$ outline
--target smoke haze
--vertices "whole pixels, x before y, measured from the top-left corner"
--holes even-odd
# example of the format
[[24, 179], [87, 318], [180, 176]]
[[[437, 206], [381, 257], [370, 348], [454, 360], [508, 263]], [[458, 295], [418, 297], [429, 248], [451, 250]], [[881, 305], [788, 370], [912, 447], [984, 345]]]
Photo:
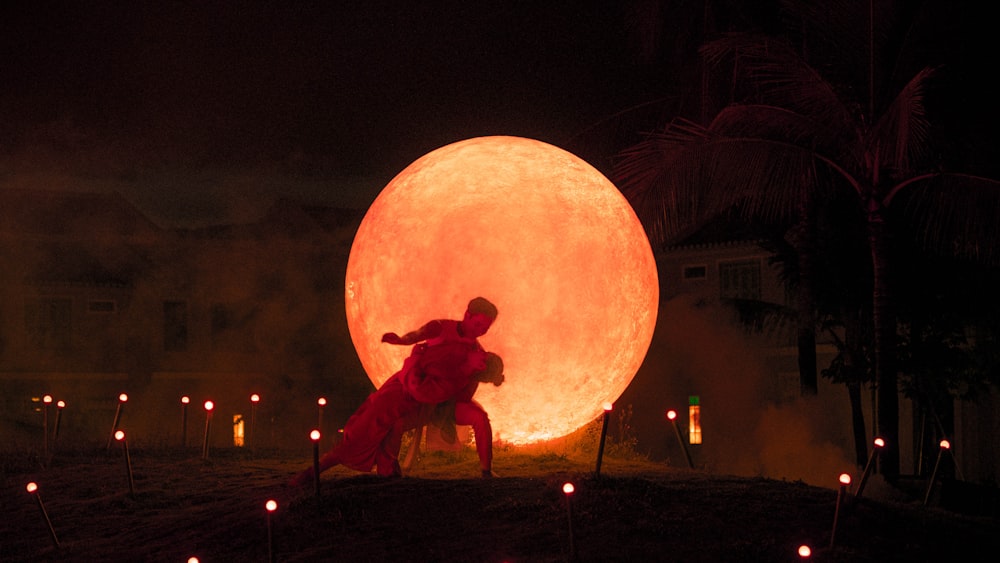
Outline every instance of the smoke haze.
[[847, 452], [851, 451], [847, 395], [837, 396], [842, 387], [821, 384], [819, 397], [799, 398], [797, 373], [793, 381], [786, 379], [763, 353], [770, 345], [746, 335], [723, 306], [696, 301], [685, 295], [661, 303], [657, 327], [647, 358], [628, 389], [616, 403], [616, 409], [632, 406], [632, 423], [640, 451], [675, 466], [686, 466], [685, 455], [665, 414], [669, 408], [678, 411], [678, 426], [686, 441], [688, 397], [699, 396], [704, 444], [688, 446], [695, 466], [719, 473], [796, 480], [829, 487], [841, 472], [853, 470], [855, 466]]

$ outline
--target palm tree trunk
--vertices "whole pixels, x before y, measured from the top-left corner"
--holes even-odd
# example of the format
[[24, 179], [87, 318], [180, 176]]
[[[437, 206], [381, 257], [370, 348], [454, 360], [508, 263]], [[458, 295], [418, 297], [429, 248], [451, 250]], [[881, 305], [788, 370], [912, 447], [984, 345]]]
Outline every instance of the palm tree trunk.
[[863, 411], [860, 381], [853, 380], [846, 383], [851, 411], [852, 425], [852, 430], [855, 449], [856, 463], [859, 467], [863, 467], [867, 464], [868, 450], [869, 445], [866, 431]]
[[803, 191], [804, 195], [803, 201], [799, 205], [799, 222], [791, 231], [792, 242], [798, 258], [798, 289], [796, 293], [797, 333], [797, 349], [801, 396], [814, 396], [818, 394], [816, 342], [816, 308], [812, 269], [814, 241], [816, 236], [813, 218], [813, 190], [810, 181], [807, 177], [804, 182], [810, 183]]
[[852, 430], [857, 464], [860, 468], [867, 465], [869, 441], [866, 430], [861, 391], [865, 372], [861, 342], [860, 326], [861, 314], [856, 312], [845, 312], [843, 316], [845, 328], [843, 358], [843, 377], [846, 382], [851, 411]]
[[876, 435], [881, 436], [886, 442], [879, 459], [879, 471], [889, 484], [898, 481], [900, 466], [898, 381], [896, 367], [896, 352], [897, 328], [890, 287], [889, 273], [890, 269], [888, 234], [879, 203], [873, 198], [869, 200], [868, 230], [874, 271], [873, 308], [874, 342], [874, 358], [877, 398]]

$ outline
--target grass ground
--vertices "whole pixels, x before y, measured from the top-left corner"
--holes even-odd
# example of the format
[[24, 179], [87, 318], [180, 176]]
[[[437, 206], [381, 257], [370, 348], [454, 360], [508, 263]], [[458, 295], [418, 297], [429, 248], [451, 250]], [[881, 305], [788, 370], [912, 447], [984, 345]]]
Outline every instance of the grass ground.
[[[386, 479], [337, 467], [323, 474], [320, 486], [288, 487], [288, 478], [312, 463], [311, 457], [286, 458], [276, 452], [216, 451], [204, 460], [198, 451], [134, 451], [127, 460], [121, 448], [62, 452], [43, 468], [30, 452], [8, 452], [3, 463], [1, 561], [135, 561], [184, 562], [195, 556], [203, 563], [226, 561], [401, 561], [539, 562], [554, 561], [796, 561], [800, 544], [812, 546], [811, 561], [991, 561], [1000, 546], [1000, 523], [994, 518], [956, 514], [901, 492], [890, 499], [873, 491], [860, 499], [840, 491], [793, 482], [712, 474], [636, 459], [603, 457], [599, 475], [595, 459], [541, 452], [497, 451], [495, 462], [496, 479], [481, 479], [473, 451], [426, 453], [406, 478]], [[40, 490], [30, 495], [24, 486], [35, 481]], [[566, 496], [561, 487], [569, 481], [576, 492]], [[267, 500], [278, 502], [274, 513], [264, 509]], [[132, 492], [129, 488], [128, 460], [132, 468]]]

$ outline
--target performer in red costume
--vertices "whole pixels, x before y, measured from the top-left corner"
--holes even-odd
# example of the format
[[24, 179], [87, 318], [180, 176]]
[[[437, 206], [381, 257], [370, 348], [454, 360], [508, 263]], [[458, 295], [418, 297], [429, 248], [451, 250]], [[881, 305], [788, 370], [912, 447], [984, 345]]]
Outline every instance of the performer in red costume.
[[[483, 478], [495, 476], [492, 470], [492, 428], [487, 412], [473, 397], [480, 382], [491, 382], [497, 387], [504, 382], [502, 360], [498, 370], [494, 370], [495, 375], [487, 379], [472, 378], [467, 386], [452, 399], [433, 406], [423, 406], [421, 418], [405, 463], [408, 469], [414, 462], [418, 453], [425, 425], [429, 423], [435, 428], [427, 428], [429, 438], [437, 431], [445, 442], [456, 443], [455, 425], [472, 425]], [[443, 343], [466, 341], [479, 346], [478, 337], [484, 335], [492, 325], [498, 314], [496, 306], [483, 297], [476, 297], [469, 302], [462, 321], [446, 319], [432, 320], [416, 330], [399, 336], [395, 333], [383, 334], [382, 341], [390, 344], [407, 345], [416, 344], [413, 354], [417, 354], [426, 349]], [[398, 426], [395, 430], [401, 438], [403, 433]]]
[[492, 428], [487, 412], [473, 397], [480, 383], [491, 383], [497, 387], [504, 382], [502, 359], [498, 356], [491, 354], [487, 361], [496, 361], [498, 366], [489, 368], [471, 379], [469, 383], [454, 399], [431, 406], [423, 406], [421, 419], [416, 426], [416, 431], [402, 468], [408, 470], [414, 465], [420, 450], [420, 442], [426, 425], [428, 445], [435, 443], [442, 449], [455, 449], [457, 442], [456, 426], [471, 426], [480, 463], [482, 476], [487, 479], [496, 476], [492, 469]]
[[[402, 369], [391, 377], [358, 408], [345, 424], [343, 439], [321, 458], [319, 464], [320, 473], [339, 463], [357, 471], [370, 472], [374, 466], [379, 475], [397, 477], [402, 475], [397, 461], [402, 433], [420, 423], [422, 404], [435, 404], [452, 399], [468, 386], [471, 378], [494, 379], [498, 376], [489, 370], [502, 369], [502, 361], [487, 360], [493, 356], [468, 341], [450, 341], [430, 347], [407, 358]], [[311, 467], [292, 478], [290, 484], [300, 485], [315, 477]]]
[[[371, 394], [345, 424], [342, 440], [320, 459], [320, 472], [339, 464], [361, 471], [370, 471], [374, 466], [380, 476], [402, 476], [398, 458], [403, 433], [427, 423], [436, 404], [462, 399], [462, 420], [472, 424], [477, 437], [487, 437], [476, 441], [485, 475], [492, 466], [492, 431], [486, 412], [470, 398], [479, 382], [474, 382], [473, 374], [477, 374], [480, 381], [503, 382], [503, 365], [498, 355], [492, 355], [493, 360], [487, 366], [486, 355], [477, 339], [488, 331], [497, 315], [497, 308], [485, 298], [478, 297], [471, 300], [461, 321], [446, 319], [432, 320], [416, 330], [400, 336], [394, 333], [385, 333], [382, 342], [400, 345], [416, 344], [401, 370], [388, 379], [375, 393]], [[291, 485], [301, 485], [314, 477], [312, 467], [293, 477]], [[456, 424], [459, 410], [456, 403]]]

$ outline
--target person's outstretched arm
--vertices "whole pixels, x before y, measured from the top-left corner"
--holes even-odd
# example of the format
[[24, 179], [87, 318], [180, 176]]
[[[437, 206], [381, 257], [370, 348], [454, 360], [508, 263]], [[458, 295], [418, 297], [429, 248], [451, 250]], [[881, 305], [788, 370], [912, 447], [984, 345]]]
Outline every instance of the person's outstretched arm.
[[400, 336], [393, 332], [384, 333], [381, 339], [382, 342], [397, 345], [410, 345], [430, 339], [439, 336], [444, 328], [439, 320], [434, 320], [427, 323], [418, 329], [404, 334]]

